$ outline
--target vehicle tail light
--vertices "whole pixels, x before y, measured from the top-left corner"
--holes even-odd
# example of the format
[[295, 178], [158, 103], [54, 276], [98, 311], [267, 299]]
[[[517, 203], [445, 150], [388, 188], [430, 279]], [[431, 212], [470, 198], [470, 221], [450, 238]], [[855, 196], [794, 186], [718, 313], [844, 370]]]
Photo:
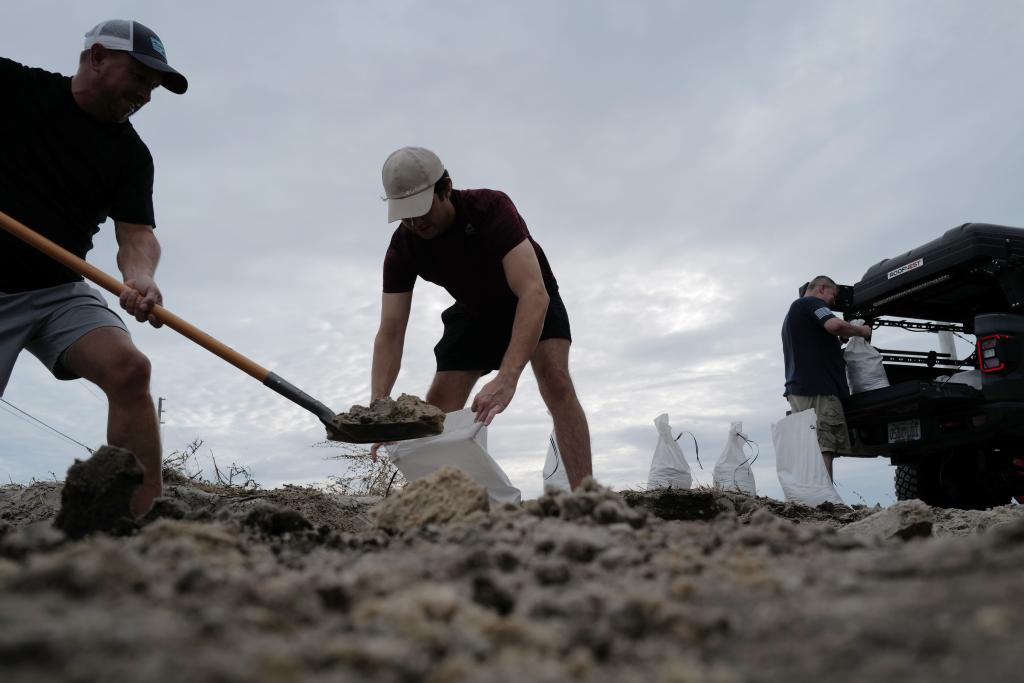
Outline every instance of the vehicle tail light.
[[1009, 342], [1014, 338], [1008, 335], [996, 334], [979, 338], [977, 342], [977, 353], [979, 368], [983, 373], [999, 372], [1007, 368], [1007, 363], [1012, 355]]

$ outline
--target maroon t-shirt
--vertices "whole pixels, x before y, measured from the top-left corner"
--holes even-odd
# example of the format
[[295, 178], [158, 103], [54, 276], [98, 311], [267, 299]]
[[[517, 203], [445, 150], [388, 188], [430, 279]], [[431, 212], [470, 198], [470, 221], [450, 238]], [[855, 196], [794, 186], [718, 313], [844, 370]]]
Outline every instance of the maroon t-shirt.
[[504, 256], [524, 240], [529, 240], [536, 253], [547, 290], [551, 294], [559, 288], [542, 248], [532, 239], [526, 225], [508, 196], [499, 191], [480, 189], [476, 190], [453, 190], [451, 196], [456, 212], [454, 222], [446, 232], [433, 239], [423, 239], [402, 225], [395, 230], [385, 258], [383, 273], [383, 293], [400, 293], [412, 291], [417, 276], [443, 287], [459, 302], [482, 314], [506, 314], [515, 307], [517, 299], [509, 286], [501, 263]]

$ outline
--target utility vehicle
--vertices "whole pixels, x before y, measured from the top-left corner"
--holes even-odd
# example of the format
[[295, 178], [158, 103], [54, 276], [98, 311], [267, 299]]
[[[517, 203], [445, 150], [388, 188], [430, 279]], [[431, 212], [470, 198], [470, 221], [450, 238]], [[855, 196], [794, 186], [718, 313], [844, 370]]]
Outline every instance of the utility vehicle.
[[[1024, 500], [1024, 229], [970, 222], [950, 230], [936, 240], [872, 266], [854, 286], [840, 286], [834, 308], [848, 320], [861, 319], [876, 329], [871, 341], [881, 353], [890, 386], [851, 395], [845, 407], [854, 456], [887, 456], [896, 467], [895, 482], [897, 500], [919, 498], [930, 505], [980, 509]], [[938, 349], [924, 352], [883, 349], [885, 327], [937, 334]], [[953, 335], [972, 341], [974, 352], [962, 359], [957, 358]]]

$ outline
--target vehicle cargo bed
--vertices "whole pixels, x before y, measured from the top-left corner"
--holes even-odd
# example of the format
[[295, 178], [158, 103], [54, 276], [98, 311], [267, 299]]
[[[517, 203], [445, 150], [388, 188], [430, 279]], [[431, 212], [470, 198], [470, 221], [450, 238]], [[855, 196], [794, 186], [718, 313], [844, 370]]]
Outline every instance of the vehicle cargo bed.
[[882, 388], [851, 395], [845, 404], [845, 410], [848, 418], [863, 413], [883, 410], [888, 411], [902, 404], [924, 404], [941, 402], [945, 405], [983, 401], [982, 392], [966, 384], [937, 381], [915, 381], [905, 382]]
[[854, 453], [862, 455], [896, 455], [909, 449], [920, 452], [945, 449], [960, 443], [967, 443], [987, 428], [975, 424], [975, 416], [983, 416], [986, 408], [982, 391], [964, 384], [944, 382], [908, 381], [888, 387], [852, 395], [844, 405]]

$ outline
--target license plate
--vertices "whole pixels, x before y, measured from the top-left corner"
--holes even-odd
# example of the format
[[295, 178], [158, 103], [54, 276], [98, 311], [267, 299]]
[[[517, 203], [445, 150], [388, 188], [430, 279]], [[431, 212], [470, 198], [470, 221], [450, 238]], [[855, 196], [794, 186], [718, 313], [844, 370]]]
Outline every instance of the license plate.
[[892, 444], [921, 440], [921, 424], [919, 419], [888, 423], [888, 443]]

